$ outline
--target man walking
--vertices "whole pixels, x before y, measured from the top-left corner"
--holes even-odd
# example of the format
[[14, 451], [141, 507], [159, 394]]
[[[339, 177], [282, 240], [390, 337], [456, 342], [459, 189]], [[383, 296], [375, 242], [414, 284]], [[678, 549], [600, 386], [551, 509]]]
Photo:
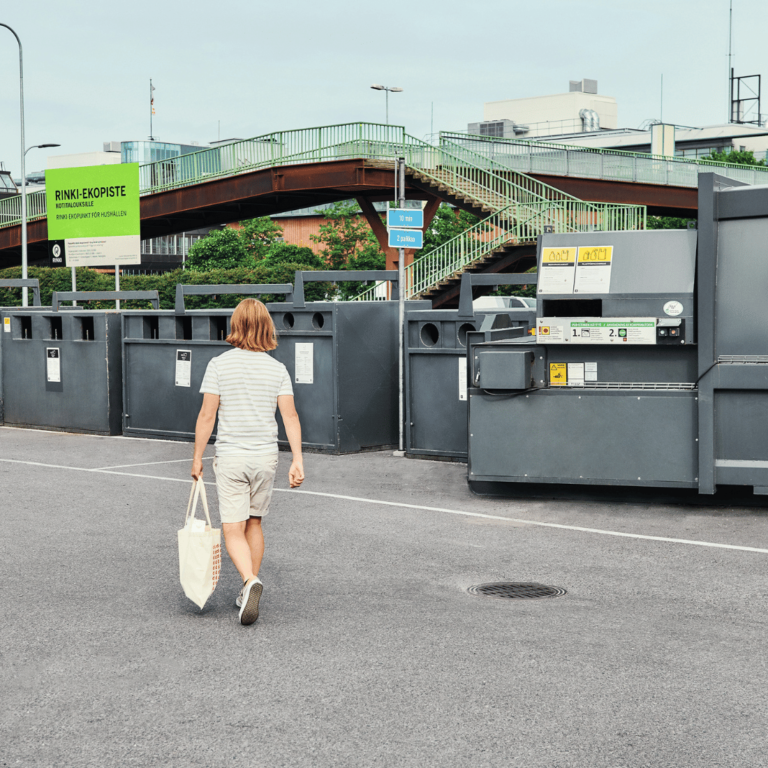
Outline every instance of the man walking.
[[300, 422], [295, 407], [290, 377], [285, 366], [266, 353], [277, 347], [275, 327], [265, 304], [253, 299], [246, 299], [237, 306], [232, 315], [230, 333], [227, 340], [234, 348], [209, 361], [200, 391], [205, 395], [196, 426], [194, 455], [191, 475], [196, 479], [203, 476], [202, 456], [213, 430], [217, 413], [219, 418], [214, 466], [225, 546], [244, 583], [237, 600], [240, 623], [247, 626], [257, 620], [263, 586], [258, 574], [264, 551], [262, 519], [268, 513], [278, 459], [276, 408], [280, 410], [293, 458], [289, 472], [290, 488], [298, 487], [304, 479]]

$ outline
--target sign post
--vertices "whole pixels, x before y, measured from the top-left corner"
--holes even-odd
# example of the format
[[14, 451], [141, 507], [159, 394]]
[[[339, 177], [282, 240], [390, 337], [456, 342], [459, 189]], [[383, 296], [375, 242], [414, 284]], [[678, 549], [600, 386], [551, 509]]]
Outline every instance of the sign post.
[[395, 169], [395, 190], [399, 208], [387, 210], [388, 247], [398, 248], [399, 343], [399, 449], [394, 455], [405, 456], [404, 431], [405, 412], [404, 391], [404, 325], [406, 282], [405, 277], [404, 248], [419, 249], [423, 248], [423, 209], [405, 209], [405, 158], [397, 158]]
[[76, 289], [75, 266], [96, 267], [115, 266], [115, 289], [119, 291], [121, 266], [141, 264], [140, 236], [139, 167], [137, 163], [115, 165], [52, 169], [46, 172], [46, 192], [48, 232], [49, 240], [59, 241], [51, 247], [51, 259], [63, 257], [64, 264], [72, 268], [72, 288]]

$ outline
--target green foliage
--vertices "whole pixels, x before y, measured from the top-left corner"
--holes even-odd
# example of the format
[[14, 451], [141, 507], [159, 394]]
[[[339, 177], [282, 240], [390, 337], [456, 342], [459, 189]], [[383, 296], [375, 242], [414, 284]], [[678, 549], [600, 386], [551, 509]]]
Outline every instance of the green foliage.
[[256, 263], [246, 249], [240, 234], [237, 230], [228, 227], [221, 230], [215, 230], [194, 243], [189, 251], [186, 262], [187, 270], [200, 272], [209, 271], [213, 269], [229, 269], [252, 266]]
[[312, 241], [322, 246], [320, 255], [330, 269], [339, 269], [360, 268], [352, 265], [358, 263], [373, 263], [378, 255], [382, 264], [385, 257], [380, 251], [378, 242], [366, 220], [360, 215], [358, 205], [352, 201], [336, 202], [329, 210], [319, 211], [328, 221], [321, 225], [319, 235], [309, 235]]
[[254, 261], [258, 262], [266, 256], [269, 250], [276, 245], [283, 234], [283, 228], [266, 216], [239, 222], [241, 228], [238, 232], [244, 248]]
[[754, 155], [753, 151], [739, 151], [733, 150], [729, 152], [713, 152], [700, 159], [726, 163], [755, 166], [766, 166], [765, 160], [757, 160]]
[[419, 253], [417, 259], [425, 256], [437, 248], [465, 231], [480, 221], [478, 217], [459, 209], [454, 209], [443, 202], [439, 207], [430, 225], [424, 233], [424, 247]]
[[[309, 235], [312, 241], [322, 246], [321, 255], [325, 263], [325, 268], [356, 270], [384, 269], [386, 265], [386, 257], [381, 251], [377, 240], [367, 221], [359, 213], [359, 209], [356, 203], [352, 201], [336, 202], [329, 210], [318, 211], [329, 220], [321, 225], [319, 235]], [[338, 295], [343, 300], [349, 300], [367, 287], [365, 283], [339, 282], [338, 287]]]
[[270, 246], [270, 247], [261, 261], [262, 264], [272, 267], [286, 263], [299, 264], [318, 269], [324, 269], [326, 265], [321, 258], [314, 253], [311, 248], [304, 246], [299, 246], [281, 242], [277, 242]]
[[647, 221], [646, 228], [650, 230], [671, 229], [686, 229], [691, 221], [696, 222], [696, 219], [691, 219], [676, 217], [648, 216]]

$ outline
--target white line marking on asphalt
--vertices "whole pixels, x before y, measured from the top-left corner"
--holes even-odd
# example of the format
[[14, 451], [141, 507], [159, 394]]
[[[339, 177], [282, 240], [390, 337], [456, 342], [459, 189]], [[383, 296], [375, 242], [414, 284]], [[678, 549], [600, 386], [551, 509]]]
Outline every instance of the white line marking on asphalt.
[[[100, 470], [108, 470], [122, 468], [127, 468], [141, 466], [147, 466], [161, 464], [185, 462], [192, 462], [191, 458], [188, 457], [183, 459], [169, 460], [149, 462], [144, 462], [135, 464], [119, 465], [103, 467], [97, 468]], [[202, 461], [213, 459], [212, 455], [207, 457], [203, 457]]]
[[[454, 515], [519, 523], [533, 526], [618, 537], [705, 547], [768, 554], [768, 549], [744, 546], [639, 534], [552, 523], [437, 507], [396, 502], [322, 492], [293, 489], [273, 488], [277, 492], [316, 496], [400, 508], [437, 512]], [[174, 478], [91, 468], [85, 468], [0, 458], [0, 462], [26, 465], [54, 469], [59, 469], [165, 481], [189, 483], [192, 479]], [[207, 481], [208, 485], [215, 486], [214, 482]]]

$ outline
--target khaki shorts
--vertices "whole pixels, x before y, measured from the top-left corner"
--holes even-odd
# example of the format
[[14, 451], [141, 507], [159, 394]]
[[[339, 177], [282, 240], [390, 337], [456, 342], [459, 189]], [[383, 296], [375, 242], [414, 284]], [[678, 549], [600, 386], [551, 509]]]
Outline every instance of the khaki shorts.
[[278, 462], [277, 454], [267, 455], [239, 455], [216, 457], [213, 462], [216, 479], [221, 523], [233, 523], [246, 521], [251, 517], [263, 517], [267, 515], [272, 494], [274, 478]]

